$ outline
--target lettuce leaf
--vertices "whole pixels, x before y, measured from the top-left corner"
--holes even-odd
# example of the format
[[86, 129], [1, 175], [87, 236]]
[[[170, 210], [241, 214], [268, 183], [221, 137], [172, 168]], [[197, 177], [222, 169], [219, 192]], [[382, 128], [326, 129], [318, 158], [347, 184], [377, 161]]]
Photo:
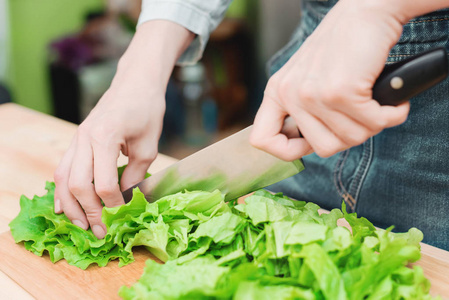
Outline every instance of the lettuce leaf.
[[[392, 233], [391, 228], [387, 230], [376, 229], [368, 220], [346, 212], [346, 206], [342, 205], [343, 209], [320, 215], [316, 204], [293, 201], [279, 194], [273, 195], [265, 191], [259, 191], [245, 199], [245, 204], [231, 204], [231, 211], [215, 217], [199, 225], [189, 236], [189, 247], [177, 258], [170, 260], [163, 266], [149, 261], [142, 277], [134, 286], [121, 288], [119, 295], [125, 299], [321, 299], [433, 299], [429, 294], [430, 284], [419, 267], [407, 268], [406, 263], [419, 260], [422, 233], [414, 227], [406, 233]], [[344, 216], [351, 226], [351, 230], [336, 225], [337, 220]]]
[[199, 224], [224, 213], [230, 213], [231, 209], [224, 201], [223, 195], [218, 191], [210, 192], [184, 192], [162, 198], [158, 202], [148, 203], [143, 194], [137, 188], [133, 192], [133, 199], [125, 205], [111, 208], [103, 207], [102, 221], [107, 226], [107, 233], [104, 239], [98, 240], [90, 229], [84, 230], [72, 224], [64, 214], [55, 214], [53, 210], [53, 203], [55, 184], [48, 181], [46, 188], [48, 193], [41, 197], [36, 196], [32, 199], [22, 196], [20, 200], [21, 211], [17, 217], [9, 224], [12, 235], [16, 243], [23, 242], [26, 249], [41, 257], [46, 250], [53, 263], [65, 258], [69, 264], [85, 269], [90, 265], [95, 263], [101, 266], [106, 266], [109, 261], [119, 259], [119, 267], [134, 262], [132, 248], [136, 246], [144, 246], [152, 253], [162, 261], [178, 257], [188, 246], [188, 235], [193, 228], [197, 228]]
[[[317, 204], [292, 200], [282, 195], [261, 190], [246, 198], [244, 204], [228, 203], [220, 192], [186, 191], [165, 197], [149, 204], [138, 189], [134, 189], [132, 201], [120, 207], [104, 208], [102, 219], [108, 230], [104, 239], [98, 240], [92, 233], [75, 226], [62, 214], [57, 216], [53, 211], [54, 183], [47, 183], [48, 194], [31, 199], [21, 196], [21, 213], [10, 223], [11, 231], [16, 242], [23, 242], [26, 249], [38, 255], [48, 252], [53, 263], [64, 258], [70, 264], [84, 269], [93, 264], [104, 266], [113, 259], [119, 259], [120, 266], [133, 262], [133, 247], [143, 246], [166, 264], [160, 264], [148, 259], [144, 273], [137, 283], [130, 287], [122, 287], [118, 294], [125, 299], [433, 299], [429, 294], [430, 284], [420, 267], [406, 268], [407, 263], [420, 259], [420, 242], [423, 237], [421, 231], [413, 227], [407, 233], [393, 233], [391, 228], [384, 230], [375, 228], [371, 222], [352, 213], [347, 213], [344, 202], [341, 210], [335, 209], [327, 214], [319, 214]], [[351, 230], [337, 225], [337, 220], [343, 217], [350, 223]]]

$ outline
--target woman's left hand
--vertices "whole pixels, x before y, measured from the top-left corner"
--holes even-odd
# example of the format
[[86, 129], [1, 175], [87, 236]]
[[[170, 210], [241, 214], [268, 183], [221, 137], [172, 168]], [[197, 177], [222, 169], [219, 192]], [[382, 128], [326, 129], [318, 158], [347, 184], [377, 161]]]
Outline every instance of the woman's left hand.
[[[270, 78], [266, 87], [263, 101], [254, 121], [254, 126], [251, 136], [251, 143], [255, 146], [285, 160], [297, 159], [313, 151], [322, 157], [328, 157], [338, 152], [360, 144], [384, 129], [401, 124], [406, 120], [409, 110], [408, 102], [395, 107], [391, 106], [382, 106], [372, 98], [372, 88], [377, 78], [383, 69], [389, 51], [401, 36], [403, 20], [387, 9], [384, 1], [348, 0], [340, 0], [304, 44], [279, 71]], [[291, 115], [304, 138], [286, 136], [282, 131], [284, 119]]]

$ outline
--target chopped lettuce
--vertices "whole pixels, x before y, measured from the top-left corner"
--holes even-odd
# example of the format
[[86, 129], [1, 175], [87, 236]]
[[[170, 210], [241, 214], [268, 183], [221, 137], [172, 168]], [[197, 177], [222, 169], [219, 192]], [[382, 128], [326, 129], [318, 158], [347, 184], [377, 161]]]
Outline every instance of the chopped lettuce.
[[[21, 213], [10, 224], [12, 234], [16, 242], [23, 242], [27, 249], [38, 255], [48, 252], [53, 263], [64, 258], [68, 263], [84, 269], [94, 263], [104, 267], [110, 260], [119, 259], [119, 266], [134, 262], [132, 250], [134, 246], [143, 246], [166, 264], [160, 264], [149, 259], [142, 277], [132, 287], [122, 287], [118, 295], [126, 299], [433, 299], [429, 294], [430, 284], [420, 267], [407, 268], [407, 264], [420, 258], [420, 242], [423, 236], [419, 230], [414, 228], [405, 233], [393, 233], [390, 228], [386, 230], [377, 229], [366, 219], [347, 213], [343, 202], [342, 210], [335, 209], [327, 214], [318, 214], [318, 205], [289, 199], [281, 194], [274, 195], [262, 190], [246, 198], [245, 204], [227, 203], [221, 192], [187, 191], [164, 197], [153, 203], [148, 203], [140, 191], [135, 188], [131, 202], [120, 207], [104, 208], [102, 219], [108, 230], [104, 239], [98, 240], [91, 232], [72, 225], [65, 215], [56, 215], [53, 211], [54, 183], [47, 183], [48, 194], [31, 199], [21, 196]], [[337, 225], [337, 220], [343, 217], [350, 223], [351, 230]]]
[[138, 189], [134, 190], [132, 201], [122, 206], [110, 208], [104, 207], [102, 219], [107, 228], [107, 233], [104, 239], [98, 240], [90, 229], [84, 230], [72, 224], [64, 214], [55, 214], [53, 210], [53, 203], [55, 184], [48, 182], [46, 186], [48, 193], [41, 197], [36, 196], [32, 199], [22, 196], [20, 200], [21, 212], [9, 225], [15, 241], [24, 243], [26, 249], [41, 257], [46, 250], [54, 263], [64, 258], [69, 264], [85, 269], [91, 264], [95, 263], [101, 266], [106, 266], [109, 261], [119, 259], [119, 265], [123, 266], [134, 261], [132, 250], [133, 246], [144, 246], [152, 253], [162, 261], [175, 258], [187, 249], [190, 232], [198, 227], [199, 223], [208, 221], [215, 216], [230, 212], [231, 208], [224, 202], [223, 196], [219, 191], [211, 192], [185, 192], [165, 197], [154, 203], [148, 203], [143, 195]]
[[[123, 287], [118, 294], [125, 299], [332, 299], [433, 299], [429, 294], [430, 283], [424, 276], [421, 268], [416, 266], [412, 270], [405, 265], [419, 259], [422, 233], [413, 227], [406, 233], [392, 233], [391, 228], [387, 230], [376, 229], [368, 220], [346, 212], [344, 202], [342, 210], [333, 210], [329, 213], [320, 215], [315, 204], [290, 200], [280, 194], [273, 195], [265, 191], [259, 191], [245, 199], [245, 204], [230, 204], [231, 212], [224, 212], [199, 225], [189, 236], [188, 248], [177, 258], [171, 259], [164, 266], [148, 260], [143, 276], [132, 287]], [[351, 224], [351, 230], [337, 225], [337, 220], [343, 217]]]

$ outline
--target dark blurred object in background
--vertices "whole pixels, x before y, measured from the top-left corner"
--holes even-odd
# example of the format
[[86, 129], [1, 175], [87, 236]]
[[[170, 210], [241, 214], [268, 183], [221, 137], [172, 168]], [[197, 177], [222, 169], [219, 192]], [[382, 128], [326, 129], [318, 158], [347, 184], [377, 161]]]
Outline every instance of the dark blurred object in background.
[[132, 37], [132, 33], [127, 30], [120, 22], [118, 16], [104, 11], [90, 12], [85, 19], [85, 24], [82, 30], [75, 34], [61, 38], [51, 43], [50, 48], [50, 72], [52, 96], [56, 116], [71, 122], [80, 124], [108, 88], [115, 72], [118, 60], [126, 49]]
[[11, 97], [10, 93], [6, 87], [0, 83], [0, 104], [11, 102]]
[[217, 103], [218, 111], [218, 130], [224, 130], [237, 124], [249, 125], [252, 121], [253, 116], [249, 112], [249, 99], [251, 98], [256, 78], [254, 75], [256, 72], [255, 66], [256, 60], [254, 41], [247, 20], [238, 18], [225, 18], [215, 31], [211, 34], [209, 42], [205, 51], [203, 61], [207, 69], [208, 76], [212, 86], [211, 94]]
[[204, 65], [201, 61], [193, 65], [181, 67], [178, 73], [179, 88], [181, 92], [182, 101], [181, 105], [185, 118], [184, 130], [182, 137], [183, 142], [188, 145], [194, 147], [203, 147], [211, 143], [212, 135], [216, 133], [217, 125], [217, 108], [215, 100], [211, 96], [211, 85], [206, 73]]
[[164, 147], [172, 140], [183, 135], [185, 128], [185, 116], [183, 108], [182, 97], [179, 90], [174, 81], [173, 78], [170, 78], [167, 88], [166, 95], [166, 111], [164, 116], [163, 125], [163, 129], [160, 140], [160, 144], [163, 149], [165, 149]]

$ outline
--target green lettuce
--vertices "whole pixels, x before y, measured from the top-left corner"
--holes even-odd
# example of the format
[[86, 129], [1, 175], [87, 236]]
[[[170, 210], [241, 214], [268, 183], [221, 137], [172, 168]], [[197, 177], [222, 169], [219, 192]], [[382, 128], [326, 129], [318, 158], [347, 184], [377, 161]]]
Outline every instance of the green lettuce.
[[[123, 287], [118, 294], [125, 299], [349, 299], [433, 299], [429, 294], [430, 283], [424, 276], [421, 268], [416, 266], [411, 269], [405, 265], [420, 258], [420, 242], [424, 236], [417, 228], [411, 228], [407, 233], [393, 233], [391, 228], [385, 230], [377, 229], [366, 218], [358, 218], [355, 213], [348, 214], [344, 202], [341, 210], [333, 210], [327, 214], [319, 214], [317, 205], [288, 199], [280, 194], [273, 195], [265, 191], [259, 191], [245, 199], [245, 204], [230, 204], [231, 210], [200, 224], [189, 236], [188, 248], [177, 258], [172, 259], [163, 265], [148, 260], [143, 276], [132, 287]], [[344, 217], [351, 226], [351, 230], [337, 225], [337, 220]]]
[[26, 249], [41, 257], [47, 251], [53, 263], [65, 258], [69, 264], [85, 269], [90, 265], [95, 263], [101, 266], [106, 266], [109, 261], [119, 259], [119, 267], [134, 262], [132, 248], [136, 246], [144, 246], [159, 259], [163, 261], [177, 257], [187, 249], [190, 232], [198, 227], [199, 223], [208, 221], [215, 216], [230, 212], [231, 208], [224, 202], [223, 195], [218, 191], [210, 192], [184, 192], [162, 198], [158, 202], [148, 203], [143, 194], [137, 188], [133, 192], [133, 197], [130, 202], [122, 206], [110, 208], [104, 207], [102, 219], [107, 228], [107, 233], [103, 240], [96, 239], [90, 228], [86, 231], [72, 224], [64, 214], [55, 214], [53, 210], [53, 203], [55, 184], [48, 181], [46, 188], [48, 193], [40, 197], [36, 196], [32, 199], [22, 196], [20, 200], [21, 211], [17, 217], [9, 224], [13, 238], [17, 243], [23, 242]]
[[[358, 217], [355, 213], [347, 213], [345, 204], [339, 209], [320, 215], [316, 204], [292, 200], [282, 195], [261, 190], [246, 198], [244, 204], [226, 203], [221, 192], [187, 191], [164, 197], [153, 203], [149, 203], [138, 189], [133, 190], [133, 198], [128, 204], [118, 207], [103, 209], [102, 220], [108, 229], [104, 239], [98, 240], [90, 230], [86, 231], [71, 224], [64, 214], [56, 215], [53, 211], [54, 183], [47, 183], [48, 194], [31, 199], [21, 196], [21, 213], [10, 224], [12, 234], [16, 242], [23, 242], [27, 249], [38, 255], [48, 252], [53, 263], [64, 258], [70, 264], [84, 269], [94, 263], [104, 267], [112, 259], [119, 259], [119, 266], [134, 262], [133, 247], [142, 246], [166, 264], [148, 260], [143, 276], [132, 287], [122, 287], [118, 294], [125, 299], [433, 299], [429, 294], [430, 284], [420, 267], [407, 268], [407, 264], [420, 258], [420, 242], [423, 237], [421, 232], [414, 228], [405, 233], [393, 233], [391, 228], [384, 230], [375, 228], [367, 219]], [[339, 218], [345, 218], [350, 225], [350, 229], [336, 225]]]

